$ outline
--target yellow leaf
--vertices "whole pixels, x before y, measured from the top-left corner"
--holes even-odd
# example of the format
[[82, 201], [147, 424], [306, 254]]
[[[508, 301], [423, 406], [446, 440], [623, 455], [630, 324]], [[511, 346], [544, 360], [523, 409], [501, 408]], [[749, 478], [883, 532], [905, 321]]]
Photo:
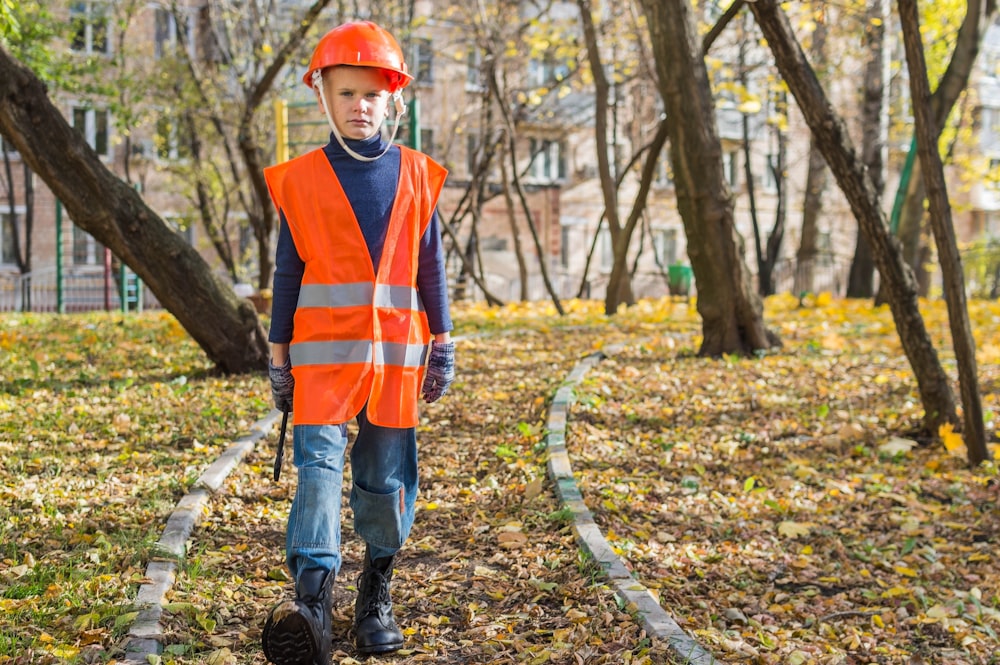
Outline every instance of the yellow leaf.
[[908, 595], [911, 593], [910, 589], [903, 587], [899, 586], [895, 586], [888, 589], [880, 594], [884, 598], [891, 598], [904, 595]]
[[965, 446], [962, 436], [954, 431], [952, 423], [944, 423], [939, 428], [939, 435], [945, 448], [950, 454], [954, 455], [960, 452]]
[[904, 566], [898, 565], [894, 566], [894, 570], [901, 575], [908, 577], [917, 577], [919, 573], [915, 569]]

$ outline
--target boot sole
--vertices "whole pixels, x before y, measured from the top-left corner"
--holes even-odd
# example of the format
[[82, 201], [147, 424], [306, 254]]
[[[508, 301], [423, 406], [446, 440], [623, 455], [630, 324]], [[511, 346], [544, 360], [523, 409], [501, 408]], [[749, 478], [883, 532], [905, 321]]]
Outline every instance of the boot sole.
[[297, 612], [291, 612], [271, 624], [270, 617], [264, 628], [263, 639], [263, 644], [265, 656], [273, 665], [327, 665], [328, 659], [323, 661], [313, 648], [313, 637], [307, 620]]
[[403, 642], [384, 644], [367, 646], [367, 647], [356, 646], [357, 652], [364, 655], [381, 654], [393, 652], [400, 650], [403, 646]]

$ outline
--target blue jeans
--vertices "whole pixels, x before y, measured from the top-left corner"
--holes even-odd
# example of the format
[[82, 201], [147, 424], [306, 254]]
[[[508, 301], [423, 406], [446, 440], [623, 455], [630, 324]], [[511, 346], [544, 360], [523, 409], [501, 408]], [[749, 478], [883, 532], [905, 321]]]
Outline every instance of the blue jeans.
[[[350, 460], [353, 483], [349, 503], [354, 513], [354, 530], [367, 544], [373, 559], [395, 554], [406, 541], [413, 523], [418, 485], [416, 436], [414, 428], [395, 429], [370, 424], [363, 410], [357, 419], [359, 430], [350, 452]], [[293, 430], [293, 461], [298, 473], [298, 484], [289, 515], [286, 534], [286, 561], [293, 580], [297, 580], [299, 571], [318, 568], [338, 573], [341, 565], [341, 507], [344, 463], [347, 446], [347, 424], [337, 425], [296, 425]]]

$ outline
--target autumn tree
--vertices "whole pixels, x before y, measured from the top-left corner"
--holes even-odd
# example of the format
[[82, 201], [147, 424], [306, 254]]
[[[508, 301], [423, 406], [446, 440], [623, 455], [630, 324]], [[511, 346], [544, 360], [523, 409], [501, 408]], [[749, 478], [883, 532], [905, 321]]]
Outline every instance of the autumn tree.
[[[810, 141], [807, 164], [807, 170], [802, 207], [802, 220], [799, 243], [796, 254], [796, 274], [794, 292], [798, 294], [814, 291], [814, 277], [819, 254], [819, 222], [823, 209], [823, 196], [827, 182], [827, 168], [825, 160], [814, 135], [810, 134]], [[815, 26], [812, 32], [809, 49], [812, 65], [820, 80], [824, 80], [827, 66], [827, 9], [824, 2], [816, 2], [810, 8]]]
[[204, 5], [196, 31], [182, 28], [191, 24], [187, 8], [171, 2], [171, 15], [178, 28], [178, 47], [160, 60], [156, 80], [161, 82], [156, 101], [169, 126], [159, 140], [173, 142], [190, 158], [170, 164], [174, 186], [185, 193], [219, 257], [234, 281], [246, 280], [243, 268], [247, 258], [233, 253], [239, 246], [234, 220], [249, 227], [256, 255], [249, 263], [257, 266], [257, 288], [266, 289], [270, 284], [273, 250], [272, 241], [278, 220], [263, 177], [263, 168], [273, 161], [273, 121], [269, 102], [276, 84], [282, 81], [312, 28], [332, 0], [316, 0], [304, 10], [295, 10], [294, 20], [274, 20], [266, 3], [256, 1], [237, 3], [226, 1]]
[[[986, 29], [996, 10], [996, 0], [970, 0], [965, 3], [953, 0], [947, 3], [931, 3], [925, 6], [928, 12], [936, 12], [927, 29], [934, 30], [934, 25], [946, 25], [957, 6], [965, 5], [965, 14], [952, 44], [951, 40], [942, 38], [931, 42], [932, 55], [928, 55], [929, 68], [935, 73], [944, 67], [930, 100], [934, 122], [933, 126], [939, 134], [943, 131], [956, 104], [967, 87]], [[912, 168], [905, 168], [902, 173], [893, 209], [897, 230], [907, 262], [918, 275], [923, 271], [923, 244], [926, 193], [925, 182], [921, 174], [922, 164], [911, 156], [909, 163]], [[951, 47], [950, 57], [940, 49]]]
[[[889, 18], [889, 0], [868, 3], [864, 16], [863, 36], [864, 48], [864, 59], [860, 121], [862, 138], [861, 143], [861, 158], [869, 172], [875, 195], [882, 198], [885, 186], [885, 161], [883, 157], [888, 137], [886, 125], [887, 112], [886, 103], [888, 84], [886, 77], [886, 24]], [[848, 297], [868, 298], [874, 294], [874, 265], [871, 248], [865, 233], [857, 233], [856, 243], [848, 277], [847, 292]]]
[[843, 119], [835, 112], [795, 36], [787, 16], [775, 0], [757, 0], [749, 5], [781, 72], [841, 189], [848, 200], [860, 227], [870, 244], [902, 345], [915, 375], [925, 415], [924, 425], [929, 432], [937, 432], [940, 424], [957, 422], [956, 406], [949, 379], [940, 362], [918, 307], [918, 296], [912, 272], [904, 261], [898, 242], [891, 236], [880, 201], [865, 165], [854, 147]]
[[265, 369], [269, 353], [265, 333], [250, 301], [238, 298], [230, 287], [216, 276], [202, 257], [151, 210], [133, 188], [107, 169], [81, 135], [69, 125], [48, 97], [44, 83], [0, 46], [0, 132], [7, 137], [36, 174], [44, 180], [78, 226], [95, 237], [141, 277], [165, 308], [172, 313], [222, 372], [241, 372]]
[[748, 353], [769, 348], [780, 342], [764, 325], [762, 303], [745, 262], [744, 243], [735, 226], [733, 197], [724, 175], [721, 147], [715, 123], [715, 109], [701, 43], [697, 38], [691, 5], [687, 0], [641, 0], [652, 43], [659, 89], [668, 117], [670, 150], [678, 208], [684, 224], [689, 256], [698, 290], [697, 308], [702, 320], [703, 339], [699, 354], [713, 356], [725, 353]]
[[456, 139], [465, 137], [470, 176], [442, 229], [452, 241], [451, 256], [456, 256], [462, 265], [457, 281], [458, 298], [464, 296], [471, 281], [492, 305], [502, 301], [487, 288], [479, 239], [487, 204], [502, 197], [518, 272], [521, 298], [527, 298], [529, 274], [538, 274], [557, 311], [563, 311], [558, 291], [551, 278], [549, 262], [550, 248], [541, 234], [534, 205], [529, 204], [529, 184], [526, 177], [536, 160], [544, 160], [550, 143], [557, 143], [573, 125], [571, 120], [560, 117], [561, 93], [573, 85], [579, 70], [569, 35], [574, 24], [547, 5], [530, 6], [509, 1], [475, 5], [450, 5], [446, 10], [449, 20], [462, 29], [442, 49], [452, 48], [479, 66], [474, 80], [466, 88], [466, 105], [454, 114], [454, 121], [440, 151], [446, 162], [454, 152], [462, 153]]
[[941, 158], [937, 146], [938, 132], [930, 102], [931, 96], [920, 29], [916, 0], [899, 0], [900, 17], [909, 72], [910, 87], [915, 119], [915, 132], [924, 181], [929, 200], [931, 224], [941, 262], [952, 341], [958, 367], [963, 409], [964, 434], [970, 463], [974, 465], [991, 458], [986, 442], [976, 366], [975, 347], [969, 318], [960, 257], [958, 251]]

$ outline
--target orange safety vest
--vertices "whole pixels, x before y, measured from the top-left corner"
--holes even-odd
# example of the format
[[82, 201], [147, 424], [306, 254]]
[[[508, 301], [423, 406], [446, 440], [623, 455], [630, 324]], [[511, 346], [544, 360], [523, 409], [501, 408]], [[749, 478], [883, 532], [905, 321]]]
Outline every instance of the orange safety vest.
[[397, 189], [378, 270], [374, 270], [365, 239], [346, 195], [323, 150], [319, 149], [263, 170], [274, 205], [284, 213], [298, 253], [305, 266], [294, 318], [294, 330], [289, 352], [295, 384], [293, 407], [295, 424], [341, 424], [355, 417], [367, 403], [367, 419], [376, 425], [399, 428], [415, 427], [418, 422], [418, 400], [423, 382], [430, 335], [427, 319], [416, 285], [420, 241], [432, 216], [448, 171], [423, 154], [400, 146], [401, 160]]

